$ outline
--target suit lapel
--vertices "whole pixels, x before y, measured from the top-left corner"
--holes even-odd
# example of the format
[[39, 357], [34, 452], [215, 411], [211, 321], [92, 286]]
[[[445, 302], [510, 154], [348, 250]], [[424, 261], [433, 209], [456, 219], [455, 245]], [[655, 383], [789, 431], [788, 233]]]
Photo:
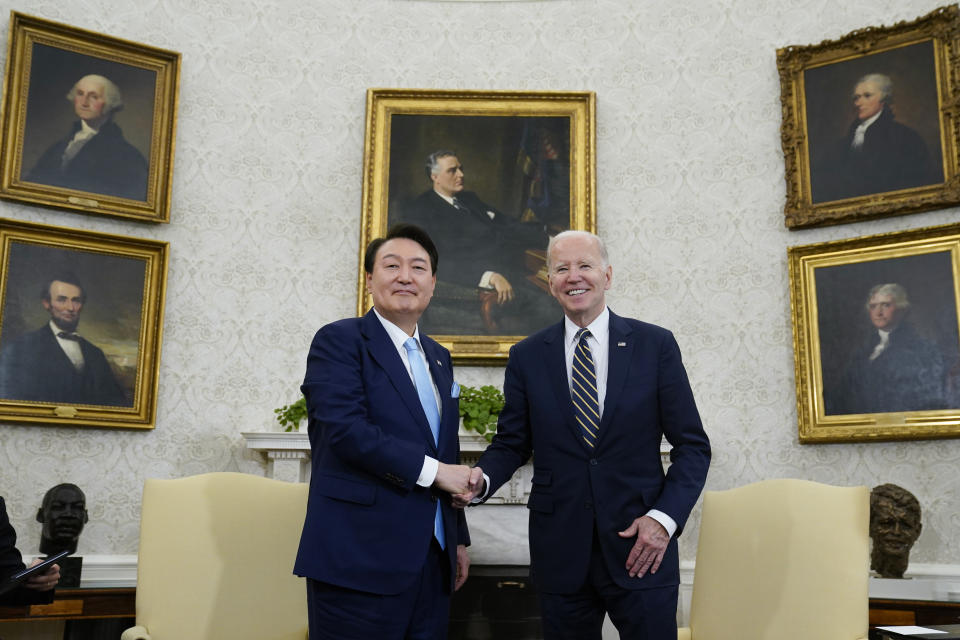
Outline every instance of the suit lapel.
[[452, 373], [448, 367], [443, 366], [444, 355], [439, 346], [428, 337], [421, 333], [420, 338], [428, 363], [431, 376], [440, 396], [441, 412], [441, 421], [439, 429], [438, 446], [441, 450], [445, 449], [444, 444], [450, 440], [451, 434], [456, 434], [459, 422], [458, 403], [448, 402], [453, 382]]
[[568, 378], [566, 372], [564, 322], [562, 321], [550, 330], [544, 338], [544, 348], [543, 361], [547, 371], [546, 375], [549, 385], [553, 389], [556, 399], [557, 405], [560, 409], [567, 427], [578, 441], [582, 442], [573, 409]]
[[620, 397], [624, 389], [635, 344], [630, 338], [631, 329], [629, 325], [611, 311], [609, 325], [608, 362], [607, 383], [603, 414], [601, 420], [598, 437], [598, 447], [611, 425], [613, 415]]
[[372, 358], [384, 371], [414, 419], [421, 428], [425, 440], [431, 447], [435, 447], [433, 436], [412, 380], [395, 346], [372, 309], [365, 315], [361, 324], [361, 331], [367, 343], [368, 352]]

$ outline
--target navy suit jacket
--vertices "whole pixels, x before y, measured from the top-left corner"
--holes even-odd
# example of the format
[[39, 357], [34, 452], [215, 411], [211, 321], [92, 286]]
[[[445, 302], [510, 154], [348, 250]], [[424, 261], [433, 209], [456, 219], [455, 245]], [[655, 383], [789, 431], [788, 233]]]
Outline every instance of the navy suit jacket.
[[83, 338], [78, 341], [84, 358], [84, 368], [82, 372], [77, 371], [59, 344], [48, 323], [38, 329], [27, 333], [6, 344], [0, 355], [0, 398], [25, 401], [120, 406], [132, 406], [132, 399], [128, 399], [113, 373], [103, 351]]
[[[709, 440], [703, 429], [675, 339], [667, 329], [609, 313], [609, 358], [607, 388], [596, 447], [593, 451], [582, 440], [575, 420], [566, 373], [563, 321], [529, 337], [511, 348], [504, 386], [506, 404], [500, 415], [497, 436], [477, 463], [490, 478], [490, 495], [534, 454], [534, 467], [528, 507], [530, 513], [529, 534], [532, 574], [540, 590], [552, 593], [569, 593], [579, 589], [587, 576], [595, 527], [607, 570], [619, 586], [633, 590], [679, 584], [677, 539], [704, 485], [710, 458]], [[678, 532], [670, 541], [658, 573], [630, 579], [624, 565], [635, 539], [616, 535], [652, 508], [662, 511], [678, 522]], [[665, 476], [659, 454], [662, 435], [672, 444], [671, 465]]]
[[[4, 499], [0, 496], [0, 581], [5, 581], [7, 577], [25, 568], [20, 552], [16, 549], [16, 534], [8, 519]], [[40, 591], [28, 589], [21, 584], [18, 588], [0, 595], [0, 605], [16, 605], [50, 603], [54, 598], [54, 590]]]
[[340, 320], [318, 330], [310, 349], [302, 390], [307, 402], [312, 458], [312, 472], [306, 517], [294, 571], [298, 575], [356, 590], [382, 594], [398, 594], [409, 588], [420, 575], [433, 537], [436, 503], [441, 503], [447, 551], [450, 562], [450, 586], [454, 583], [457, 544], [470, 544], [463, 511], [451, 508], [449, 495], [416, 485], [426, 455], [451, 464], [459, 462], [458, 399], [451, 394], [454, 382], [450, 353], [423, 333], [419, 337], [442, 401], [439, 447], [435, 442], [414, 386], [400, 356], [382, 324], [372, 310], [362, 317]]

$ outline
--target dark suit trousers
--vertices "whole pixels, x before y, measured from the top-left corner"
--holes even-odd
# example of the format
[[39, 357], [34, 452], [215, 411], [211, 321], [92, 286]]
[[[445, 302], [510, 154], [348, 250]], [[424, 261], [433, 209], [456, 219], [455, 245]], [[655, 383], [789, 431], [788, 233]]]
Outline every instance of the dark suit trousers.
[[353, 590], [307, 578], [307, 596], [309, 623], [309, 638], [313, 640], [446, 640], [447, 634], [450, 602], [449, 561], [434, 538], [419, 579], [407, 591], [394, 595], [383, 595]]
[[678, 596], [678, 586], [632, 590], [622, 588], [614, 582], [608, 571], [600, 549], [595, 530], [593, 541], [590, 566], [584, 585], [575, 593], [565, 594], [540, 593], [540, 598], [544, 640], [601, 640], [604, 615], [608, 613], [622, 640], [675, 640], [677, 636], [676, 616]]

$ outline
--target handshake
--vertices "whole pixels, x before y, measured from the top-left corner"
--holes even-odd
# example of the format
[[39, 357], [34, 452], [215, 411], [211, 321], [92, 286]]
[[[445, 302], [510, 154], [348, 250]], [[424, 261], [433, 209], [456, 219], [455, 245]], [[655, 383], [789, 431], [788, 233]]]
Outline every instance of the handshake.
[[469, 467], [465, 465], [451, 465], [440, 462], [437, 474], [433, 484], [437, 488], [450, 494], [453, 506], [457, 508], [463, 508], [471, 503], [476, 497], [484, 492], [485, 484], [482, 469], [478, 467]]

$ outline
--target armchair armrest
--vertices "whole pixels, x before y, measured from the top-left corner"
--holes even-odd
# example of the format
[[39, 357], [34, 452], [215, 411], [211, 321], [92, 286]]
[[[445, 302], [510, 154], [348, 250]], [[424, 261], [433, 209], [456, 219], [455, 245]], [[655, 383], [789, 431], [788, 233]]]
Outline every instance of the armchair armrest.
[[121, 635], [120, 640], [151, 640], [151, 637], [146, 628], [142, 626], [135, 626], [125, 630]]

